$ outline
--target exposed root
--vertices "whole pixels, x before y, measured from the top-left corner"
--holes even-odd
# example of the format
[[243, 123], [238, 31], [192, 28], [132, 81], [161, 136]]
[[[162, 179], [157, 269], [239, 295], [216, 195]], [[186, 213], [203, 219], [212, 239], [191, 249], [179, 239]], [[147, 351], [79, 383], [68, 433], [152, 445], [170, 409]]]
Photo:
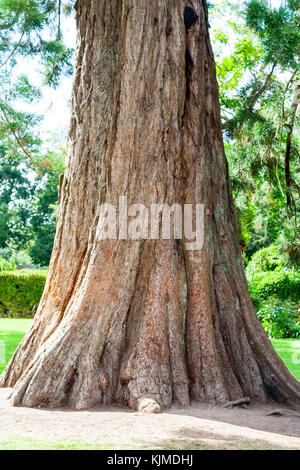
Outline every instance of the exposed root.
[[137, 412], [138, 411], [144, 413], [150, 413], [148, 414], [155, 413], [160, 413], [161, 409], [160, 405], [154, 400], [149, 398], [142, 398], [138, 400]]

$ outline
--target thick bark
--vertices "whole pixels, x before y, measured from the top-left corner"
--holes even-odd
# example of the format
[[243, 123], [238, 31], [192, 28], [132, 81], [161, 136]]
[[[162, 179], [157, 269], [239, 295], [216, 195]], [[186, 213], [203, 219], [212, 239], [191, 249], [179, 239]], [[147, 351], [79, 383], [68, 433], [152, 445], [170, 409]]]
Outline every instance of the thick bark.
[[[259, 400], [271, 399], [300, 406], [300, 386], [276, 354], [257, 318], [249, 296], [238, 244], [235, 214], [222, 138], [217, 85], [213, 58], [208, 32], [205, 1], [158, 0], [152, 3], [147, 0], [79, 0], [76, 5], [79, 41], [72, 105], [72, 117], [69, 135], [69, 155], [68, 168], [61, 182], [58, 227], [45, 291], [31, 329], [25, 337], [1, 378], [1, 386], [13, 387], [12, 404], [28, 406], [68, 406], [80, 409], [112, 402], [122, 403], [138, 410], [143, 405], [143, 398], [150, 398], [163, 407], [169, 407], [173, 400], [187, 406], [192, 399], [222, 403], [246, 396]], [[151, 203], [203, 203], [208, 211], [205, 217], [205, 244], [201, 251], [187, 251], [183, 242], [175, 240], [98, 240], [101, 221], [97, 210], [102, 202], [118, 205], [119, 196], [128, 196], [128, 203], [142, 203], [149, 207]], [[196, 15], [184, 16], [185, 6], [192, 7]]]

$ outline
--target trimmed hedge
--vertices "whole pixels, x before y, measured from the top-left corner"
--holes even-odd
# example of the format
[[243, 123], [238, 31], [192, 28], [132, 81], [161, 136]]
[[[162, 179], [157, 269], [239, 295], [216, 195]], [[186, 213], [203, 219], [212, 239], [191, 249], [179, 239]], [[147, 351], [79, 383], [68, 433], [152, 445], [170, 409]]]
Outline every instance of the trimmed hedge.
[[47, 271], [34, 271], [29, 272], [24, 270], [25, 271], [0, 272], [0, 317], [13, 318], [33, 318], [36, 311], [43, 292], [47, 274]]

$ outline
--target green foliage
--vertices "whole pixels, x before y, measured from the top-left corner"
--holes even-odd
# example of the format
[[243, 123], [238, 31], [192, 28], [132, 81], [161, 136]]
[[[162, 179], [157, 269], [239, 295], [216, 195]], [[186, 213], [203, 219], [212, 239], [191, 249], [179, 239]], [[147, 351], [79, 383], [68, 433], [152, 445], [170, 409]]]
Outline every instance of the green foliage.
[[299, 308], [294, 303], [286, 301], [284, 302], [275, 298], [273, 298], [263, 303], [257, 314], [263, 326], [269, 337], [276, 338], [300, 338], [300, 313]]
[[251, 260], [248, 265], [246, 271], [249, 276], [254, 275], [259, 272], [272, 271], [276, 268], [280, 267], [284, 267], [286, 264], [286, 259], [283, 254], [279, 247], [272, 243], [269, 247], [263, 248], [259, 250], [252, 256]]
[[300, 325], [299, 308], [300, 292], [300, 272], [299, 268], [291, 265], [287, 257], [278, 246], [273, 244], [268, 247], [258, 250], [253, 256], [246, 268], [246, 274], [248, 279], [249, 291], [255, 306], [258, 311], [258, 316], [268, 335], [275, 338], [283, 338], [290, 337], [295, 338], [300, 337]]
[[16, 266], [16, 263], [13, 261], [9, 261], [3, 258], [0, 258], [0, 272], [5, 271], [11, 271], [15, 270]]
[[25, 271], [13, 272], [0, 272], [0, 316], [4, 317], [21, 318], [32, 318], [35, 313], [44, 289], [47, 273], [43, 271], [28, 272], [24, 270]]
[[38, 133], [37, 125], [42, 118], [30, 112], [20, 111], [20, 104], [35, 102], [42, 96], [40, 87], [33, 85], [26, 74], [19, 72], [20, 62], [26, 58], [26, 65], [30, 57], [40, 65], [39, 71], [44, 85], [56, 87], [62, 74], [71, 74], [73, 51], [64, 44], [61, 28], [61, 16], [67, 14], [69, 3], [65, 4], [63, 0], [48, 0], [41, 2], [34, 0], [0, 0], [0, 81], [1, 85], [0, 112], [0, 137], [6, 152], [16, 160], [26, 159], [31, 165], [35, 165], [40, 152], [41, 142]]
[[300, 6], [299, 0], [287, 1], [284, 6], [281, 6], [277, 9], [272, 9], [264, 2], [260, 0], [252, 0], [247, 4], [246, 17], [246, 22], [259, 36], [265, 49], [264, 58], [265, 62], [271, 63], [275, 62], [279, 63], [286, 68], [299, 68], [299, 61], [297, 64], [297, 59], [300, 53], [299, 49], [300, 39], [300, 23], [298, 13]]
[[300, 296], [300, 272], [294, 268], [285, 268], [277, 267], [274, 271], [260, 272], [248, 278], [249, 290], [251, 296], [255, 304], [258, 305], [261, 300], [265, 300], [272, 296], [275, 296], [282, 300], [289, 299], [295, 302], [299, 302]]
[[52, 142], [52, 150], [42, 150], [42, 142], [39, 136], [38, 125], [42, 118], [29, 111], [20, 111], [26, 104], [35, 103], [42, 97], [41, 88], [34, 86], [24, 71], [20, 73], [20, 62], [25, 59], [27, 69], [30, 58], [39, 66], [40, 77], [44, 85], [56, 87], [62, 74], [72, 74], [72, 51], [64, 43], [61, 28], [62, 15], [70, 13], [72, 2], [61, 0], [49, 0], [42, 2], [34, 0], [0, 0], [0, 81], [1, 85], [0, 114], [0, 249], [13, 252], [26, 251], [37, 265], [48, 265], [55, 231], [55, 221], [59, 174], [63, 172], [65, 150], [60, 148], [60, 141]]
[[25, 168], [20, 164], [16, 165], [14, 159], [5, 154], [4, 149], [0, 147], [0, 237], [0, 248], [3, 248], [13, 241], [14, 246], [18, 249], [26, 244], [29, 234], [29, 229], [28, 224], [30, 211], [28, 201], [34, 196], [34, 184], [28, 179]]
[[56, 220], [54, 216], [46, 223], [39, 227], [38, 225], [33, 233], [33, 243], [29, 250], [30, 256], [34, 262], [41, 266], [45, 266], [49, 265], [49, 263], [53, 247], [53, 244], [56, 231]]
[[282, 244], [293, 261], [300, 260], [300, 251], [298, 222], [300, 206], [299, 139], [299, 118], [297, 114], [296, 94], [300, 76], [300, 31], [299, 0], [286, 2], [278, 8], [272, 8], [269, 3], [263, 0], [252, 0], [247, 3], [227, 2], [219, 0], [211, 10], [212, 22], [221, 18], [224, 25], [220, 28], [218, 22], [212, 34], [220, 92], [223, 131], [226, 139], [225, 147], [229, 165], [233, 194], [239, 218], [240, 243], [248, 258], [258, 249], [274, 242]]
[[[18, 264], [34, 263], [43, 266], [48, 265], [52, 249], [56, 226], [56, 207], [58, 194], [59, 176], [64, 171], [65, 148], [59, 146], [55, 152], [49, 150], [38, 158], [39, 167], [38, 171], [27, 170], [23, 163], [16, 165], [15, 159], [8, 157], [6, 153], [0, 151], [0, 195], [1, 199], [0, 208], [0, 249], [7, 251], [1, 255], [9, 260], [15, 252], [22, 250], [28, 253], [29, 260]], [[54, 141], [49, 144], [54, 147]]]
[[29, 253], [34, 262], [41, 266], [47, 266], [50, 260], [56, 229], [56, 214], [58, 194], [59, 178], [60, 174], [64, 172], [65, 148], [61, 147], [54, 152], [48, 151], [45, 157], [43, 155], [44, 168], [40, 170], [40, 183], [37, 188], [31, 208], [31, 229], [32, 241], [29, 249]]
[[11, 247], [8, 247], [4, 248], [0, 248], [0, 258], [2, 258], [9, 263], [9, 266], [13, 266], [13, 268], [6, 269], [6, 271], [10, 270], [14, 270], [16, 266], [21, 265], [27, 265], [32, 264], [32, 260], [26, 251], [21, 250], [17, 251], [11, 248]]
[[246, 274], [248, 281], [250, 293], [255, 305], [259, 307], [261, 302], [272, 296], [282, 300], [290, 299], [292, 301], [299, 302], [300, 298], [300, 271], [298, 267], [291, 265], [288, 258], [278, 246], [273, 244], [268, 247], [260, 249], [253, 255], [246, 268]]

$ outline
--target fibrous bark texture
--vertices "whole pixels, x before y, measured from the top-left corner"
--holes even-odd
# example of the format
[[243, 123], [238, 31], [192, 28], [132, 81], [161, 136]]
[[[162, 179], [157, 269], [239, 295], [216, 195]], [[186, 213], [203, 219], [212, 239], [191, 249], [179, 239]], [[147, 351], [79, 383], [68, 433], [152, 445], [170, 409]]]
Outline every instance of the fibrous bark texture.
[[[206, 1], [160, 0], [79, 0], [76, 5], [78, 44], [68, 148], [68, 167], [61, 181], [57, 232], [46, 287], [32, 327], [21, 343], [1, 378], [1, 386], [13, 387], [12, 404], [28, 406], [67, 406], [79, 409], [115, 402], [140, 410], [149, 402], [153, 408], [170, 406], [173, 400], [187, 406], [191, 399], [222, 403], [247, 396], [259, 400], [273, 399], [294, 405], [300, 405], [300, 386], [276, 354], [257, 318], [248, 293], [238, 242], [235, 214], [222, 138], [218, 93], [212, 49], [209, 40]], [[101, 204], [108, 203], [118, 206], [119, 196], [127, 196], [128, 204], [141, 203], [148, 207], [153, 203], [205, 204], [205, 240], [203, 248], [197, 251], [186, 251], [184, 240], [101, 240], [102, 221], [98, 209]]]

